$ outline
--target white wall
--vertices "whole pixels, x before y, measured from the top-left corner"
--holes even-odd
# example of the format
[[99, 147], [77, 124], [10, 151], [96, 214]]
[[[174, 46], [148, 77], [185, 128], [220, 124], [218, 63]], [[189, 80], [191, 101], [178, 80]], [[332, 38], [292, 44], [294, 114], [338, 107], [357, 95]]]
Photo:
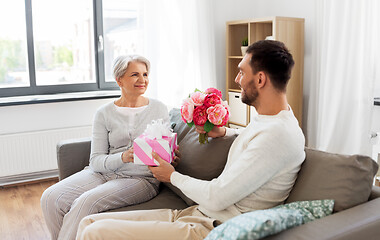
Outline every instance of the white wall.
[[281, 0], [213, 0], [215, 8], [214, 16], [215, 28], [215, 36], [216, 68], [218, 84], [218, 88], [223, 89], [223, 93], [225, 93], [225, 68], [226, 64], [225, 59], [226, 54], [225, 49], [225, 24], [227, 21], [248, 19], [273, 16], [295, 17], [304, 18], [305, 20], [305, 28], [304, 83], [303, 128], [305, 133], [307, 122], [307, 107], [309, 94], [310, 90], [311, 58], [312, 40], [314, 31], [315, 19], [314, 7], [315, 5], [315, 0], [289, 0], [285, 1]]
[[26, 179], [33, 180], [45, 177], [51, 177], [56, 174], [55, 170], [57, 167], [56, 150], [56, 144], [62, 140], [75, 138], [90, 137], [93, 119], [95, 113], [98, 107], [114, 99], [100, 99], [98, 100], [92, 100], [65, 102], [23, 105], [0, 107], [0, 148], [2, 149], [0, 153], [0, 162], [3, 167], [0, 172], [0, 185], [5, 184], [11, 184], [26, 180]]
[[0, 135], [28, 132], [74, 127], [87, 126], [92, 125], [93, 116], [97, 108], [101, 105], [112, 100], [110, 99], [101, 99], [99, 100], [93, 100], [79, 101], [36, 104], [0, 107]]

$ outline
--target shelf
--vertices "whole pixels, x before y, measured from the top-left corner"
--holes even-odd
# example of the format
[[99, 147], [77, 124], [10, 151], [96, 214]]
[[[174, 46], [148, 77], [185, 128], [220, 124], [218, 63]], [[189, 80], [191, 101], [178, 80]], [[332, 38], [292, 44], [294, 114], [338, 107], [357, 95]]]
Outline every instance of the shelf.
[[240, 87], [239, 89], [233, 88], [229, 88], [228, 91], [231, 92], [241, 92], [241, 91]]
[[232, 56], [241, 56], [241, 44], [244, 39], [248, 37], [248, 23], [243, 23], [241, 24], [227, 25], [227, 37], [228, 35], [227, 41], [229, 46], [231, 46], [228, 50], [227, 55]]
[[228, 71], [227, 72], [227, 77], [228, 81], [227, 83], [228, 85], [227, 89], [240, 89], [240, 87], [236, 82], [235, 84], [235, 79], [239, 71], [238, 66], [241, 60], [241, 58], [229, 58], [228, 60], [227, 67]]
[[247, 126], [245, 125], [241, 125], [243, 124], [236, 123], [229, 121], [228, 123], [229, 125], [233, 125], [237, 126], [235, 127], [228, 126], [231, 128], [243, 128]]
[[274, 34], [273, 31], [273, 26], [272, 22], [261, 22], [259, 23], [250, 23], [250, 44], [260, 40], [264, 40], [267, 38], [265, 37], [272, 36], [272, 38]]
[[[249, 45], [260, 40], [264, 40], [271, 35], [271, 39], [277, 40], [283, 42], [291, 52], [295, 61], [295, 65], [292, 71], [292, 76], [287, 87], [287, 99], [301, 127], [302, 127], [303, 86], [303, 72], [304, 50], [304, 19], [300, 18], [276, 17], [269, 17], [265, 18], [261, 18], [245, 20], [231, 21], [226, 23], [226, 82], [227, 96], [228, 92], [241, 93], [240, 85], [234, 82], [239, 70], [238, 65], [243, 58], [241, 51], [241, 43], [244, 38], [248, 37], [248, 43]], [[249, 123], [249, 115], [248, 117], [247, 124]], [[380, 102], [375, 100], [375, 104]]]

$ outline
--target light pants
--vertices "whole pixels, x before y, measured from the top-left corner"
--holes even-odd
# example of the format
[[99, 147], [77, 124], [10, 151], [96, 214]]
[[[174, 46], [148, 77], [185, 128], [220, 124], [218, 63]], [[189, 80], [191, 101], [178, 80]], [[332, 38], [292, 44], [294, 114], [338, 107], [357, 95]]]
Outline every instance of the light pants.
[[198, 209], [196, 205], [182, 210], [173, 210], [169, 209], [149, 210], [118, 212], [96, 214], [85, 217], [81, 222], [78, 229], [77, 240], [95, 240], [100, 239], [125, 240], [129, 239], [138, 240], [179, 240], [199, 240], [204, 239], [213, 228], [214, 220], [202, 214]]
[[83, 217], [92, 214], [129, 205], [137, 204], [149, 200], [157, 195], [158, 191], [159, 182], [153, 178], [149, 179], [136, 177], [122, 177], [114, 173], [101, 174], [94, 172], [88, 168], [85, 169], [59, 182], [45, 190], [41, 198], [41, 205], [46, 224], [51, 234], [51, 239], [61, 239], [68, 240], [75, 239], [76, 234], [79, 223]]

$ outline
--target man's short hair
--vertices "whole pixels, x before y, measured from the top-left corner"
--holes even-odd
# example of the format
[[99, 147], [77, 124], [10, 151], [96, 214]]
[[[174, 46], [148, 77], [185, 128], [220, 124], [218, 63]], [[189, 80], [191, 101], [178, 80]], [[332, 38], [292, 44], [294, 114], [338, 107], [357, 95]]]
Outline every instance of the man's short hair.
[[281, 91], [285, 91], [288, 82], [291, 76], [291, 71], [294, 65], [294, 61], [292, 56], [289, 51], [283, 43], [278, 41], [270, 40], [261, 40], [263, 41], [258, 41], [250, 45], [247, 50], [246, 54], [252, 54], [252, 59], [251, 57], [250, 63], [253, 73], [255, 74], [259, 71], [264, 71], [269, 77], [273, 85], [276, 89]]

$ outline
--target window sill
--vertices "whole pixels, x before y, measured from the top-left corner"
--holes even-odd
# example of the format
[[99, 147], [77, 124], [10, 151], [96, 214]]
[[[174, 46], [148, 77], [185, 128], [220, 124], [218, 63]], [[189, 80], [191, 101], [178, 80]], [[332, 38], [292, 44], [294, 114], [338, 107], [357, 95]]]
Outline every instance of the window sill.
[[29, 96], [11, 97], [0, 98], [0, 107], [3, 106], [26, 105], [29, 104], [36, 104], [47, 103], [60, 102], [75, 101], [92, 100], [96, 99], [115, 98], [120, 97], [120, 90], [111, 90], [107, 91], [93, 91], [85, 92], [65, 93], [45, 95], [33, 95]]

